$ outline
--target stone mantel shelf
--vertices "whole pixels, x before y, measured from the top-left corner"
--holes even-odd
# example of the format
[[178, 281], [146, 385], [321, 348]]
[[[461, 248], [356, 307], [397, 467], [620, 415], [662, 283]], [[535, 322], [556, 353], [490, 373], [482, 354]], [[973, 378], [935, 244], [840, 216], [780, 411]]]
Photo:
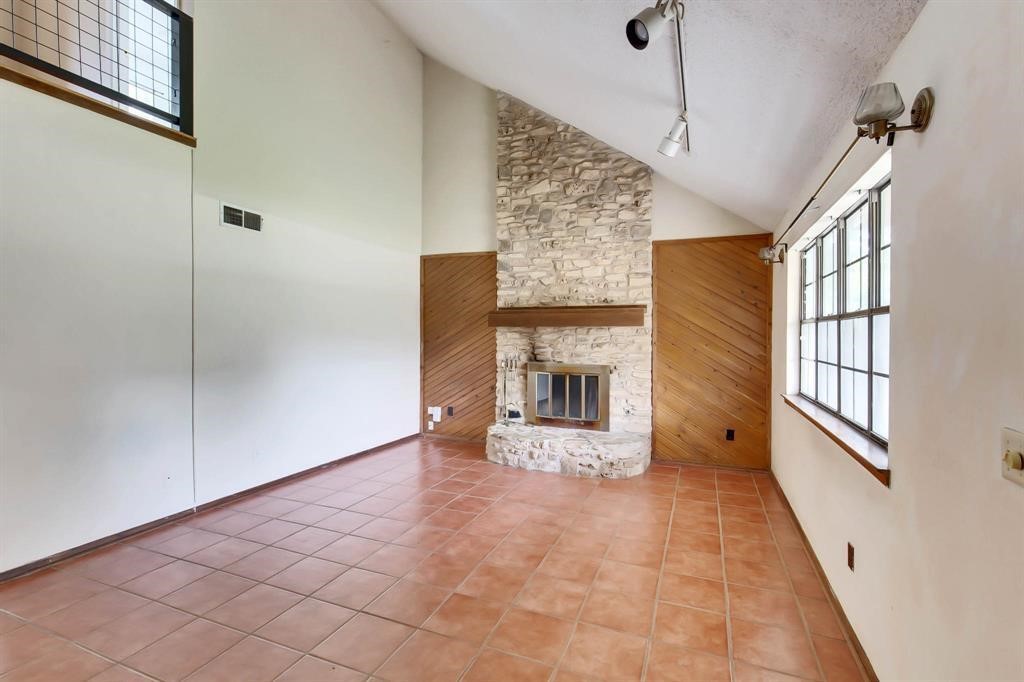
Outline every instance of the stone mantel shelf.
[[492, 327], [582, 327], [643, 326], [646, 310], [646, 305], [590, 305], [588, 306], [562, 306], [516, 307], [501, 308], [488, 313], [488, 324]]

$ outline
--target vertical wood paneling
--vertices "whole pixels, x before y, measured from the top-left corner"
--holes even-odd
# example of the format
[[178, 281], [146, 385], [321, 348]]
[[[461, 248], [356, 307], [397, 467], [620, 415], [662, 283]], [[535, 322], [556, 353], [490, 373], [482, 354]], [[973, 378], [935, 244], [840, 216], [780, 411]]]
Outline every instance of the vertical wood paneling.
[[[497, 306], [496, 253], [482, 253], [424, 256], [421, 260], [421, 328], [422, 334], [421, 391], [421, 430], [425, 433], [482, 441], [495, 416], [496, 330], [488, 326], [487, 315]], [[441, 405], [442, 418], [431, 433], [426, 430], [426, 408], [430, 405]], [[454, 407], [454, 416], [447, 416], [448, 406]]]
[[[769, 467], [770, 391], [770, 307], [772, 269], [757, 260], [757, 249], [770, 243], [770, 234], [733, 237], [654, 242], [654, 450], [657, 459], [760, 469]], [[726, 441], [726, 429], [735, 429], [735, 441]]]

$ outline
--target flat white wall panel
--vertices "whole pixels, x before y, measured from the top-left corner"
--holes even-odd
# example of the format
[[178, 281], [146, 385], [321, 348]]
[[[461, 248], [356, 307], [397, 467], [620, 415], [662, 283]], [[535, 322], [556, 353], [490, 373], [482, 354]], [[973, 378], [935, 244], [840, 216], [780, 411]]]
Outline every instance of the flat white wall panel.
[[[925, 134], [899, 133], [892, 151], [893, 224], [890, 449], [892, 488], [885, 488], [779, 398], [773, 404], [773, 468], [881, 679], [1024, 679], [1024, 534], [1018, 521], [1024, 517], [1024, 490], [1000, 477], [1000, 426], [1024, 429], [1024, 335], [1020, 260], [1024, 251], [1024, 139], [1019, 126], [1024, 113], [1024, 80], [1019, 63], [1024, 50], [1024, 6], [1017, 2], [929, 2], [877, 81], [896, 81], [908, 106], [919, 88], [931, 85], [937, 98], [933, 120]], [[798, 284], [795, 253], [787, 270], [776, 270], [773, 333], [775, 395], [796, 390], [794, 363]], [[857, 179], [885, 149], [863, 141], [821, 201], [826, 206]], [[823, 156], [822, 168], [806, 183], [808, 193], [851, 140], [851, 125]], [[847, 541], [856, 545], [856, 572], [849, 571], [845, 562]], [[794, 198], [794, 213], [806, 194]]]
[[[235, 2], [196, 1], [197, 124], [196, 181], [197, 278], [196, 455], [198, 503], [203, 502], [418, 432], [419, 387], [419, 260], [421, 237], [422, 123], [422, 61], [413, 45], [370, 3], [276, 2]], [[262, 233], [218, 225], [218, 201], [230, 201], [266, 215]]]
[[190, 153], [189, 148], [4, 81], [0, 81], [0, 571], [187, 509], [193, 501], [191, 438], [191, 298]]
[[497, 245], [495, 211], [497, 132], [497, 101], [495, 91], [425, 56], [423, 80], [423, 254], [436, 254], [460, 252], [493, 251]]

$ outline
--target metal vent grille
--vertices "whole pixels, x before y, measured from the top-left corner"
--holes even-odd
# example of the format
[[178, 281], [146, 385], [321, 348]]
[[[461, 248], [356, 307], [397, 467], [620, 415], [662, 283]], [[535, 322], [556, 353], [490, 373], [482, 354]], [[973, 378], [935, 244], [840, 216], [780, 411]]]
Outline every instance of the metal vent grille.
[[225, 205], [222, 208], [222, 224], [231, 225], [242, 227], [244, 226], [244, 211], [240, 209]]
[[262, 217], [260, 214], [224, 204], [221, 204], [221, 224], [225, 225], [242, 227], [248, 229], [256, 231], [261, 231], [262, 225]]
[[261, 231], [262, 219], [261, 215], [252, 212], [244, 211], [243, 224], [245, 228], [257, 231]]

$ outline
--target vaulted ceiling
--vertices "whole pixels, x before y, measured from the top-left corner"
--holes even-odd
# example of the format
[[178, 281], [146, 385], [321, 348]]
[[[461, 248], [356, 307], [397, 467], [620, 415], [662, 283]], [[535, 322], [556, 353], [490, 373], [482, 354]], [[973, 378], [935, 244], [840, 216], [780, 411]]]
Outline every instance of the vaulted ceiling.
[[[692, 152], [668, 159], [655, 151], [679, 110], [674, 37], [666, 35], [642, 53], [631, 48], [624, 37], [625, 21], [654, 0], [595, 1], [569, 0], [378, 0], [380, 6], [425, 53], [473, 79], [521, 99], [647, 163], [664, 176], [763, 227], [773, 229], [788, 208], [804, 198], [796, 195], [834, 136], [846, 126], [853, 133], [851, 118], [862, 87], [872, 82], [911, 25], [926, 0], [688, 0], [685, 4], [684, 40]], [[905, 94], [916, 92], [921, 83], [900, 84]]]

